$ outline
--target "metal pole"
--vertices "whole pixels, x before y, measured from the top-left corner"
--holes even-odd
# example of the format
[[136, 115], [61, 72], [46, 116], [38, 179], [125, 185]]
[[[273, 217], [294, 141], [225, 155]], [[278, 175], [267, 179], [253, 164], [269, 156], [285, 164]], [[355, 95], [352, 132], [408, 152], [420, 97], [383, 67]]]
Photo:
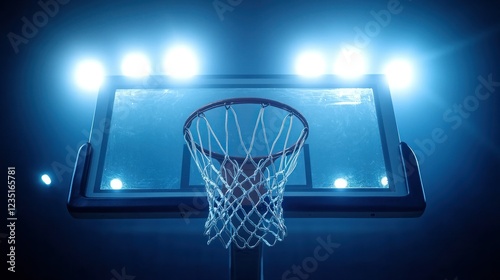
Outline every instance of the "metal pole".
[[250, 249], [241, 249], [232, 243], [230, 246], [230, 280], [264, 280], [263, 271], [263, 253], [262, 255], [263, 248], [262, 243], [258, 243], [260, 244], [254, 248]]

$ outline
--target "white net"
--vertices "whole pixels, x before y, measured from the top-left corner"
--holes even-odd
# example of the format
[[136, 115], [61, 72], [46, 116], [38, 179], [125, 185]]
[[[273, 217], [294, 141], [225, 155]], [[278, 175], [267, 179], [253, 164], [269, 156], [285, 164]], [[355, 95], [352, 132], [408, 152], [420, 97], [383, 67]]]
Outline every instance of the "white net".
[[[277, 114], [273, 114], [269, 119], [264, 116], [269, 104], [251, 104], [254, 108], [258, 107], [257, 117], [253, 127], [242, 127], [238, 120], [237, 109], [246, 119], [250, 110], [242, 105], [224, 105], [210, 111], [221, 110], [220, 115], [215, 119], [214, 115], [209, 116], [208, 112], [198, 112], [185, 129], [184, 135], [188, 147], [205, 183], [209, 208], [209, 213], [205, 226], [205, 234], [209, 237], [208, 244], [219, 238], [227, 249], [232, 241], [238, 248], [252, 248], [263, 242], [271, 247], [278, 241], [282, 241], [286, 233], [283, 215], [282, 202], [287, 179], [297, 165], [297, 160], [306, 138], [308, 127], [304, 122], [296, 121], [297, 117], [293, 112], [281, 108], [273, 107], [274, 110], [281, 110], [280, 121], [276, 122]], [[221, 128], [215, 130], [216, 125], [210, 124], [223, 121]], [[276, 123], [266, 132], [266, 124], [270, 127], [270, 120]], [[230, 156], [230, 148], [233, 153], [240, 152], [241, 156]]]

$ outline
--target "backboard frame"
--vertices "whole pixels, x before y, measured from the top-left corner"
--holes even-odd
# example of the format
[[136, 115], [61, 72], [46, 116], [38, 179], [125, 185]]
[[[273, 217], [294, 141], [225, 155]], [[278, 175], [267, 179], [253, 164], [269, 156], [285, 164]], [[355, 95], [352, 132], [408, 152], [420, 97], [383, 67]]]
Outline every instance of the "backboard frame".
[[[337, 76], [326, 76], [311, 78], [287, 75], [218, 75], [214, 76], [200, 76], [185, 81], [164, 76], [152, 76], [142, 79], [136, 79], [119, 76], [108, 77], [99, 92], [93, 123], [91, 137], [88, 142], [80, 148], [73, 176], [67, 205], [71, 214], [76, 217], [180, 217], [184, 218], [195, 217], [204, 218], [208, 212], [208, 206], [202, 185], [187, 194], [177, 193], [163, 195], [133, 192], [128, 196], [114, 192], [95, 192], [99, 178], [102, 174], [102, 164], [109, 134], [109, 123], [112, 118], [115, 93], [117, 89], [208, 88], [224, 88], [229, 87], [258, 88], [292, 87], [297, 88], [340, 88], [365, 87], [373, 89], [375, 103], [388, 174], [389, 190], [364, 191], [336, 190], [335, 194], [318, 191], [309, 194], [299, 193], [285, 195], [283, 205], [285, 217], [414, 217], [422, 215], [426, 204], [417, 161], [415, 155], [405, 143], [400, 143], [389, 89], [384, 75], [366, 75], [362, 79], [346, 80]], [[306, 164], [309, 160], [307, 145], [304, 149]]]

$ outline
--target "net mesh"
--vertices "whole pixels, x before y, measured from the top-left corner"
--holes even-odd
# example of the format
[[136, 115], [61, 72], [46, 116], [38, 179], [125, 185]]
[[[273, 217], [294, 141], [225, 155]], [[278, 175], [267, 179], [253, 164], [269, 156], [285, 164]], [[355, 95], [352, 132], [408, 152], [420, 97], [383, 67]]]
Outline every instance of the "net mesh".
[[[302, 126], [297, 134], [292, 132], [296, 118], [292, 112], [284, 111], [280, 125], [273, 125], [273, 134], [266, 130], [266, 122], [265, 113], [268, 106], [261, 104], [254, 127], [246, 127], [243, 131], [238, 120], [237, 105], [225, 106], [219, 109], [223, 110], [223, 130], [215, 130], [205, 113], [198, 113], [189, 128], [185, 130], [185, 138], [192, 157], [198, 168], [205, 183], [209, 208], [209, 212], [205, 227], [205, 233], [208, 237], [208, 245], [215, 239], [219, 239], [227, 249], [232, 241], [238, 248], [253, 248], [262, 242], [269, 246], [273, 246], [278, 241], [282, 241], [286, 233], [286, 227], [284, 222], [282, 204], [285, 187], [288, 177], [296, 167], [298, 158], [307, 134], [307, 128]], [[235, 157], [230, 155], [229, 147], [241, 152], [241, 156]], [[265, 154], [255, 155], [257, 143], [259, 143], [259, 154], [263, 149]], [[251, 132], [247, 137], [243, 136], [243, 132]], [[247, 115], [249, 111], [240, 109]], [[235, 140], [238, 147], [234, 147]], [[294, 144], [293, 148], [286, 150]], [[232, 141], [233, 145], [228, 144]]]

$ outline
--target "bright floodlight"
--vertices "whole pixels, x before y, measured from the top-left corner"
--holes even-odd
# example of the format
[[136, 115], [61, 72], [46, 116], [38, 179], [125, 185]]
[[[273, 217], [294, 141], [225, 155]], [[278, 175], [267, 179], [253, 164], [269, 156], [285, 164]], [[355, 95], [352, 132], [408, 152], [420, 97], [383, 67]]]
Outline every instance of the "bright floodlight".
[[168, 75], [179, 78], [187, 78], [193, 76], [197, 74], [199, 70], [198, 59], [194, 52], [190, 49], [184, 46], [180, 46], [170, 50], [167, 54], [164, 61], [164, 65], [167, 76]]
[[337, 188], [346, 188], [348, 184], [347, 180], [343, 178], [339, 178], [334, 181], [334, 187]]
[[353, 49], [343, 49], [341, 53], [337, 59], [334, 66], [334, 74], [335, 74], [350, 78], [355, 77], [362, 75], [366, 73], [367, 64], [364, 55], [359, 50]]
[[93, 91], [97, 90], [103, 82], [105, 73], [102, 64], [97, 61], [93, 60], [88, 60], [80, 63], [76, 68], [75, 77], [77, 85], [84, 90]]
[[295, 70], [298, 75], [311, 77], [313, 76], [317, 76], [325, 74], [326, 65], [323, 57], [320, 53], [314, 52], [307, 52], [302, 54], [297, 58], [295, 66]]
[[140, 77], [149, 75], [151, 71], [151, 65], [149, 59], [144, 54], [138, 53], [132, 53], [125, 56], [122, 62], [121, 69], [123, 74], [127, 76], [134, 77]]
[[122, 181], [119, 179], [112, 179], [110, 183], [110, 187], [115, 190], [119, 190], [122, 189], [123, 185]]
[[47, 185], [47, 186], [51, 184], [52, 181], [51, 180], [50, 176], [46, 175], [48, 174], [43, 174], [45, 175], [42, 175], [41, 179], [43, 182], [43, 183]]
[[409, 61], [400, 59], [393, 61], [386, 66], [384, 73], [387, 77], [390, 87], [395, 89], [398, 88], [406, 88], [410, 86], [413, 80], [413, 69], [412, 65]]

